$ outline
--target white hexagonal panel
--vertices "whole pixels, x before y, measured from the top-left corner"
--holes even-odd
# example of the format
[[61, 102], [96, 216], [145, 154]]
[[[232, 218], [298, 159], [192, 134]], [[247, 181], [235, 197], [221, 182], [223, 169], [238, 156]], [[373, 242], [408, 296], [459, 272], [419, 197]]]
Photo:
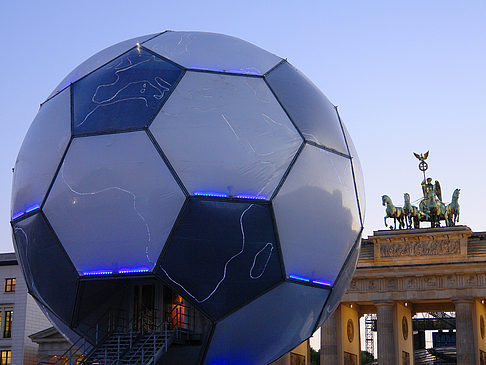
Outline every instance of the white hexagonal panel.
[[248, 74], [262, 75], [280, 62], [281, 58], [262, 49], [250, 43], [234, 37], [221, 34], [202, 32], [166, 32], [161, 35], [145, 43], [145, 47], [189, 69], [210, 70], [224, 72]]
[[185, 198], [181, 190], [144, 131], [111, 135], [95, 136], [74, 139], [70, 146], [52, 189], [45, 204], [44, 211], [61, 242], [76, 268], [82, 275], [88, 275], [98, 271], [105, 272], [121, 273], [133, 270], [147, 271], [152, 269], [158, 258]]
[[11, 203], [11, 217], [14, 219], [40, 207], [60, 163], [71, 135], [70, 89], [66, 90], [42, 105], [24, 140], [16, 161]]
[[352, 162], [357, 192], [358, 192], [359, 206], [360, 207], [362, 223], [364, 224], [366, 205], [365, 191], [364, 182], [364, 178], [360, 161], [355, 147], [351, 137], [343, 122], [343, 128], [348, 146], [350, 155], [352, 158]]
[[187, 72], [152, 124], [150, 129], [190, 194], [213, 194], [232, 197], [251, 196], [266, 199], [270, 197], [284, 174], [302, 142], [302, 139], [262, 78], [228, 75], [200, 72]]
[[351, 248], [358, 237], [361, 227], [350, 160], [334, 153], [306, 144], [273, 202], [276, 220], [286, 272], [289, 277], [294, 276], [331, 285], [337, 276]]

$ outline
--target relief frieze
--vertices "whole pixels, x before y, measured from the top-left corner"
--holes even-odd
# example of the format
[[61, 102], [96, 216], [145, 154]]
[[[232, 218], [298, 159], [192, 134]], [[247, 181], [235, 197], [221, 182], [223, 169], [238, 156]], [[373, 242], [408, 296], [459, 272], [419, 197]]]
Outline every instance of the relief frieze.
[[426, 256], [458, 254], [460, 253], [460, 240], [436, 240], [438, 241], [406, 242], [382, 243], [379, 245], [380, 255], [382, 258], [389, 257], [403, 257]]
[[430, 275], [418, 277], [416, 276], [409, 276], [394, 278], [382, 278], [378, 279], [372, 278], [368, 278], [354, 279], [348, 289], [348, 292], [366, 292], [370, 293], [375, 292], [408, 291], [411, 290], [415, 291], [428, 290], [440, 290], [476, 288], [486, 288], [486, 273], [480, 274], [457, 274], [435, 275]]

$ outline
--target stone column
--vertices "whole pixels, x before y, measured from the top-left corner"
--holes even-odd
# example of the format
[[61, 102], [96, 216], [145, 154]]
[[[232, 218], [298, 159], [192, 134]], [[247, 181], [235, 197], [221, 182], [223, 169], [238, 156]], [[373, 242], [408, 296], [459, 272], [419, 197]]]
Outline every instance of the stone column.
[[320, 365], [334, 365], [339, 363], [338, 354], [338, 344], [337, 323], [337, 316], [336, 311], [332, 315], [331, 314], [321, 328], [321, 340]]
[[475, 311], [473, 299], [456, 299], [454, 301], [456, 313], [456, 338], [457, 360], [457, 364], [468, 365], [475, 365], [480, 362], [475, 360], [478, 356], [477, 339], [476, 327], [474, 324]]
[[394, 320], [393, 309], [394, 305], [393, 302], [382, 302], [376, 303], [377, 313], [377, 326], [378, 358], [378, 365], [392, 365], [397, 364], [396, 345], [394, 335]]

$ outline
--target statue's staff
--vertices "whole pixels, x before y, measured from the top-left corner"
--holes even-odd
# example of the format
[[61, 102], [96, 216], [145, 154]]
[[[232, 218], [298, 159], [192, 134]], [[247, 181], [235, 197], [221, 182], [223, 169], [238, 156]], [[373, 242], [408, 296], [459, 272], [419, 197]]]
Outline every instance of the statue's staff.
[[429, 152], [428, 150], [426, 153], [420, 155], [414, 152], [415, 157], [420, 160], [419, 166], [419, 170], [423, 172], [424, 176], [424, 181], [426, 181], [426, 176], [425, 172], [428, 168], [428, 164], [424, 161], [428, 158]]

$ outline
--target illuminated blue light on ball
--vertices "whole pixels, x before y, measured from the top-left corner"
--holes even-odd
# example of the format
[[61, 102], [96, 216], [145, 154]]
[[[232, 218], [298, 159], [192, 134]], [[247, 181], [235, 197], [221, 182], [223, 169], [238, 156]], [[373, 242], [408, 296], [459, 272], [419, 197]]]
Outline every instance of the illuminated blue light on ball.
[[118, 273], [121, 274], [140, 273], [150, 272], [149, 271], [149, 269], [147, 268], [137, 268], [133, 269], [124, 269], [118, 270]]
[[217, 192], [212, 192], [210, 191], [206, 192], [202, 191], [198, 191], [193, 193], [193, 195], [198, 196], [214, 197], [229, 198], [244, 199], [263, 200], [267, 200], [267, 197], [263, 195], [240, 194], [233, 196], [228, 195], [228, 194]]
[[332, 283], [330, 282], [315, 280], [311, 281], [315, 284], [320, 285], [331, 287], [332, 287]]
[[234, 198], [243, 199], [250, 199], [263, 200], [267, 200], [267, 197], [262, 195], [253, 195], [241, 194], [237, 194], [239, 195], [235, 195]]
[[223, 193], [213, 192], [194, 192], [193, 194], [196, 196], [217, 197], [221, 197], [225, 198], [229, 196], [228, 195]]
[[26, 213], [23, 211], [19, 211], [21, 212], [16, 213], [12, 216], [12, 220], [14, 220], [24, 215]]
[[211, 72], [228, 73], [238, 74], [255, 75], [260, 75], [259, 71], [248, 69], [228, 69], [214, 68], [198, 66], [189, 66], [188, 69], [192, 70], [207, 71]]
[[312, 280], [308, 278], [296, 275], [289, 275], [289, 278], [295, 280], [310, 283], [322, 286], [331, 287], [333, 286], [332, 282], [320, 280]]
[[305, 282], [309, 282], [311, 281], [310, 279], [295, 275], [289, 275], [289, 278], [292, 279]]
[[20, 211], [16, 213], [12, 216], [12, 220], [14, 220], [24, 215], [34, 211], [40, 208], [40, 206], [39, 204], [35, 204], [31, 206], [26, 208], [24, 211]]
[[112, 275], [113, 273], [113, 271], [107, 270], [99, 270], [97, 271], [91, 271], [83, 272], [82, 275], [85, 276], [91, 276], [108, 275]]

